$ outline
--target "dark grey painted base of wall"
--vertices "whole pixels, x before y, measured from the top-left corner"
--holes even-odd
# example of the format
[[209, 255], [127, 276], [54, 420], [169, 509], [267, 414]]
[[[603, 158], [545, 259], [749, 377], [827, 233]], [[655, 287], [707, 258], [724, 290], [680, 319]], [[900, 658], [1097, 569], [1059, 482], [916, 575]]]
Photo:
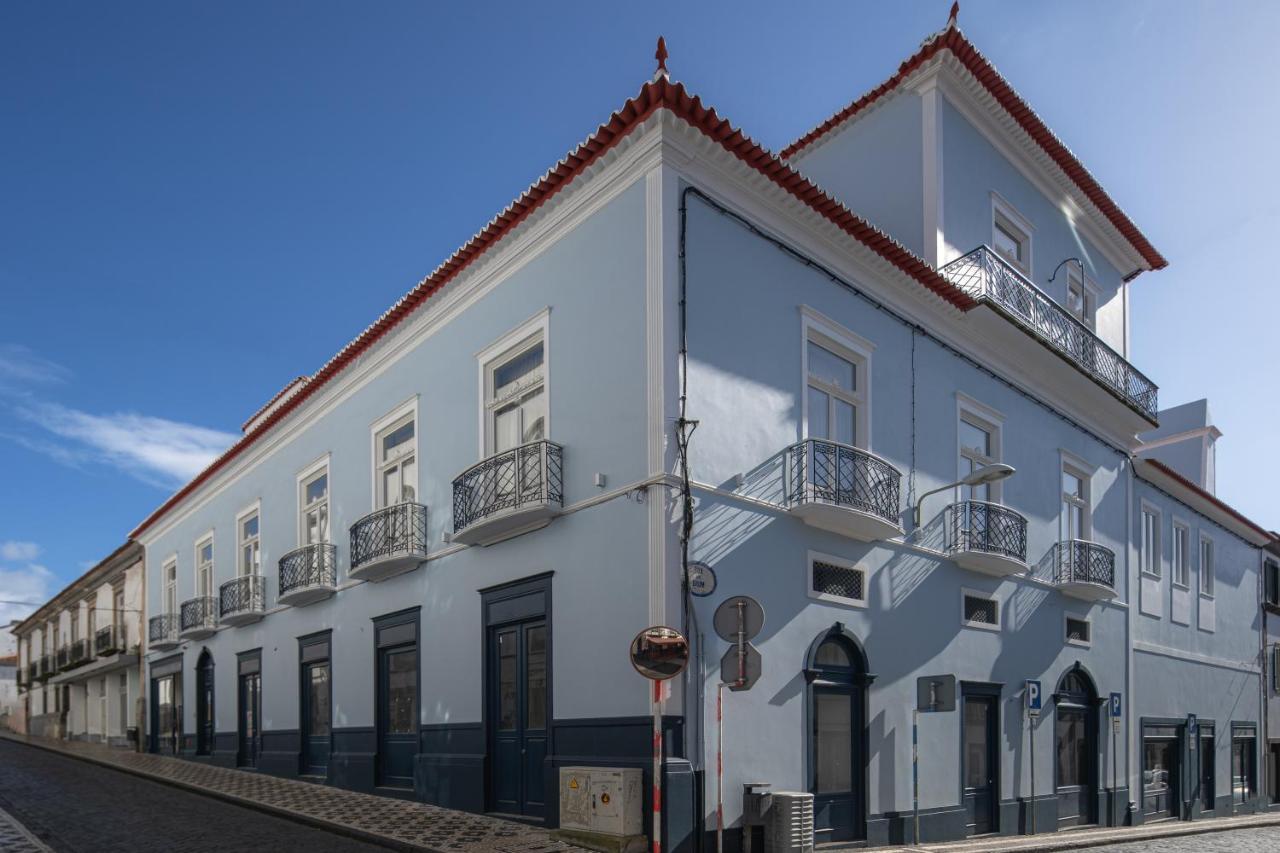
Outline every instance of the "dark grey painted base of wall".
[[[966, 814], [962, 807], [943, 807], [928, 809], [921, 809], [919, 814], [920, 842], [934, 842], [958, 839], [966, 836]], [[889, 812], [869, 815], [867, 821], [867, 841], [869, 846], [898, 845], [915, 842], [914, 828], [915, 824], [913, 812]]]
[[372, 727], [354, 727], [342, 729], [332, 729], [332, 751], [329, 758], [327, 782], [337, 787], [368, 793], [374, 793], [376, 774], [376, 733]]
[[299, 774], [301, 743], [300, 732], [296, 730], [282, 730], [280, 731], [263, 731], [261, 745], [262, 749], [257, 761], [257, 770], [275, 776], [295, 777]]
[[486, 747], [483, 726], [479, 723], [467, 724], [423, 726], [420, 731], [420, 753], [415, 756], [414, 775], [414, 789], [416, 798], [424, 802], [472, 812], [482, 812], [485, 808], [485, 757]]

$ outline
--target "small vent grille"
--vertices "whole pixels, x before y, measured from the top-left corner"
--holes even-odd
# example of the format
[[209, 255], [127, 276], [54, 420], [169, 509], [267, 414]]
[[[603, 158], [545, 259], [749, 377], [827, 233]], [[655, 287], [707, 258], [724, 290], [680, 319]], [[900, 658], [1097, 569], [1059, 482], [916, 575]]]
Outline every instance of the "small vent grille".
[[861, 570], [815, 560], [812, 567], [813, 589], [815, 593], [860, 601], [864, 601], [865, 591], [865, 573]]
[[998, 603], [994, 600], [967, 594], [964, 597], [964, 621], [994, 626], [998, 624]]
[[1091, 638], [1090, 633], [1090, 623], [1086, 620], [1067, 617], [1066, 622], [1066, 639], [1069, 641], [1083, 643], [1089, 643]]

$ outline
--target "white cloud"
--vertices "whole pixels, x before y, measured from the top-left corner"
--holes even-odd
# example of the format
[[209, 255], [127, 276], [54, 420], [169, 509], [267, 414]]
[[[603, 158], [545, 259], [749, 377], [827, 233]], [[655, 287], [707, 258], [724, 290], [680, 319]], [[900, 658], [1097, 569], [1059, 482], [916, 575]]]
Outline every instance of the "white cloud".
[[0, 385], [7, 381], [22, 384], [46, 384], [64, 382], [70, 375], [70, 370], [35, 353], [27, 347], [17, 344], [0, 344]]
[[6, 540], [0, 542], [0, 560], [11, 561], [27, 561], [34, 560], [41, 552], [40, 546], [32, 542]]
[[[26, 618], [53, 595], [56, 578], [45, 566], [29, 563], [23, 567], [19, 568], [0, 567], [0, 626], [6, 625], [12, 620]], [[16, 604], [11, 602], [27, 602], [30, 604]]]
[[168, 487], [185, 482], [197, 474], [236, 440], [237, 435], [190, 424], [129, 412], [97, 415], [53, 403], [22, 405], [16, 410], [26, 420], [74, 444], [71, 448], [55, 445], [43, 451], [68, 465], [84, 457], [111, 464], [148, 483]]

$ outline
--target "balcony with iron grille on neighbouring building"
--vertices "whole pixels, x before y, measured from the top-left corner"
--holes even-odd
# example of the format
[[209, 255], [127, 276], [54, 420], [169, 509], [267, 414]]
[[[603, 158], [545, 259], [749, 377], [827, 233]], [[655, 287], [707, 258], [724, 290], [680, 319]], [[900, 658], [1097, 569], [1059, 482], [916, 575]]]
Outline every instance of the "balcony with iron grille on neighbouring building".
[[218, 600], [212, 596], [199, 596], [182, 602], [180, 610], [181, 616], [179, 635], [180, 640], [199, 640], [211, 636], [216, 632], [218, 624]]
[[849, 445], [823, 439], [809, 438], [792, 446], [784, 452], [784, 480], [785, 498], [790, 514], [812, 526], [865, 542], [870, 542], [902, 535], [900, 482], [901, 474], [892, 464], [869, 451]]
[[178, 646], [180, 642], [179, 636], [180, 626], [178, 614], [164, 613], [150, 618], [148, 624], [148, 640], [150, 648], [157, 651], [164, 651], [172, 649]]
[[526, 443], [491, 456], [467, 469], [453, 481], [453, 542], [470, 545], [490, 545], [545, 526], [553, 520], [563, 507], [563, 447], [553, 442], [543, 439]]
[[1066, 595], [1088, 601], [1110, 600], [1116, 597], [1115, 554], [1111, 549], [1096, 543], [1082, 540], [1068, 540], [1055, 544], [1048, 555], [1054, 584]]
[[95, 632], [94, 643], [94, 653], [101, 658], [124, 651], [124, 639], [117, 625], [110, 625], [99, 629]]
[[328, 598], [335, 594], [337, 587], [337, 561], [336, 546], [328, 543], [311, 543], [285, 554], [278, 562], [278, 600], [282, 605], [303, 606]]
[[262, 619], [266, 611], [266, 582], [264, 576], [257, 574], [246, 574], [233, 579], [222, 584], [219, 589], [219, 617], [221, 624], [229, 626], [245, 625]]
[[350, 576], [354, 579], [381, 581], [415, 569], [427, 557], [427, 506], [418, 503], [407, 501], [379, 509], [355, 522], [350, 528]]
[[1003, 505], [980, 500], [966, 500], [947, 506], [945, 514], [946, 551], [960, 567], [985, 574], [1001, 577], [1025, 573], [1027, 569], [1026, 559], [1027, 545], [1027, 519], [1019, 513]]
[[[970, 312], [979, 337], [1017, 362], [1019, 370], [1051, 380], [1059, 392], [1075, 399], [1131, 436], [1157, 425], [1158, 387], [1061, 304], [1056, 302], [997, 252], [984, 245], [941, 267], [940, 272], [945, 278], [990, 310]], [[1028, 335], [1039, 345], [1029, 347], [1025, 341]]]

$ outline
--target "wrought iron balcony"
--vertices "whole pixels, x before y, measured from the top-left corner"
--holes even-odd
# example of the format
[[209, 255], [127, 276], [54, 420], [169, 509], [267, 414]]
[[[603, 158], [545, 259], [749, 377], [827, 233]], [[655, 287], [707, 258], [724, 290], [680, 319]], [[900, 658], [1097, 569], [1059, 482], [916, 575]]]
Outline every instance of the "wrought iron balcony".
[[183, 640], [198, 640], [210, 636], [216, 631], [218, 614], [218, 600], [212, 596], [200, 596], [183, 602], [180, 608], [180, 623], [179, 638]]
[[978, 500], [967, 500], [948, 506], [946, 512], [946, 539], [948, 552], [959, 566], [999, 577], [1024, 572], [1026, 568], [1027, 519], [1019, 513], [1002, 505]]
[[27, 677], [27, 681], [28, 685], [33, 684], [39, 676], [40, 669], [40, 665], [38, 661], [31, 661], [26, 665]]
[[881, 540], [900, 534], [900, 473], [893, 465], [872, 453], [863, 449], [822, 439], [810, 438], [791, 446], [786, 452], [785, 495], [790, 512], [813, 526], [839, 533], [861, 541]]
[[1104, 546], [1083, 540], [1071, 540], [1055, 544], [1053, 556], [1054, 581], [1064, 594], [1091, 601], [1115, 598], [1115, 553]]
[[61, 672], [71, 668], [70, 646], [64, 646], [56, 650], [56, 671]]
[[115, 624], [99, 629], [95, 632], [94, 645], [95, 654], [99, 656], [108, 656], [124, 650], [124, 642]]
[[350, 529], [350, 577], [374, 581], [380, 581], [415, 568], [427, 557], [427, 507], [413, 502], [405, 502], [378, 510], [358, 520]]
[[179, 644], [179, 615], [170, 613], [165, 613], [150, 618], [148, 624], [148, 639], [151, 649], [162, 651], [174, 648]]
[[279, 603], [296, 606], [304, 606], [331, 596], [336, 592], [337, 576], [336, 546], [328, 543], [317, 543], [307, 545], [285, 554], [278, 563], [279, 587]]
[[563, 448], [547, 439], [527, 443], [487, 458], [469, 468], [453, 481], [453, 541], [464, 544], [487, 545], [545, 526], [559, 511], [563, 504]]
[[1149, 421], [1155, 424], [1158, 411], [1158, 387], [1063, 307], [1053, 300], [997, 253], [984, 245], [943, 266], [940, 271], [945, 278], [971, 296], [986, 303], [1021, 327]]
[[91, 648], [91, 641], [87, 639], [81, 639], [73, 642], [70, 647], [69, 652], [69, 663], [68, 668], [73, 669], [77, 667], [89, 662], [94, 657]]
[[258, 621], [265, 615], [266, 599], [266, 584], [264, 576], [255, 574], [240, 576], [222, 584], [219, 590], [219, 606], [221, 623], [230, 626], [242, 625]]
[[38, 679], [42, 681], [46, 681], [52, 677], [56, 671], [55, 666], [55, 656], [51, 654], [47, 654], [40, 657], [40, 666], [37, 675]]

